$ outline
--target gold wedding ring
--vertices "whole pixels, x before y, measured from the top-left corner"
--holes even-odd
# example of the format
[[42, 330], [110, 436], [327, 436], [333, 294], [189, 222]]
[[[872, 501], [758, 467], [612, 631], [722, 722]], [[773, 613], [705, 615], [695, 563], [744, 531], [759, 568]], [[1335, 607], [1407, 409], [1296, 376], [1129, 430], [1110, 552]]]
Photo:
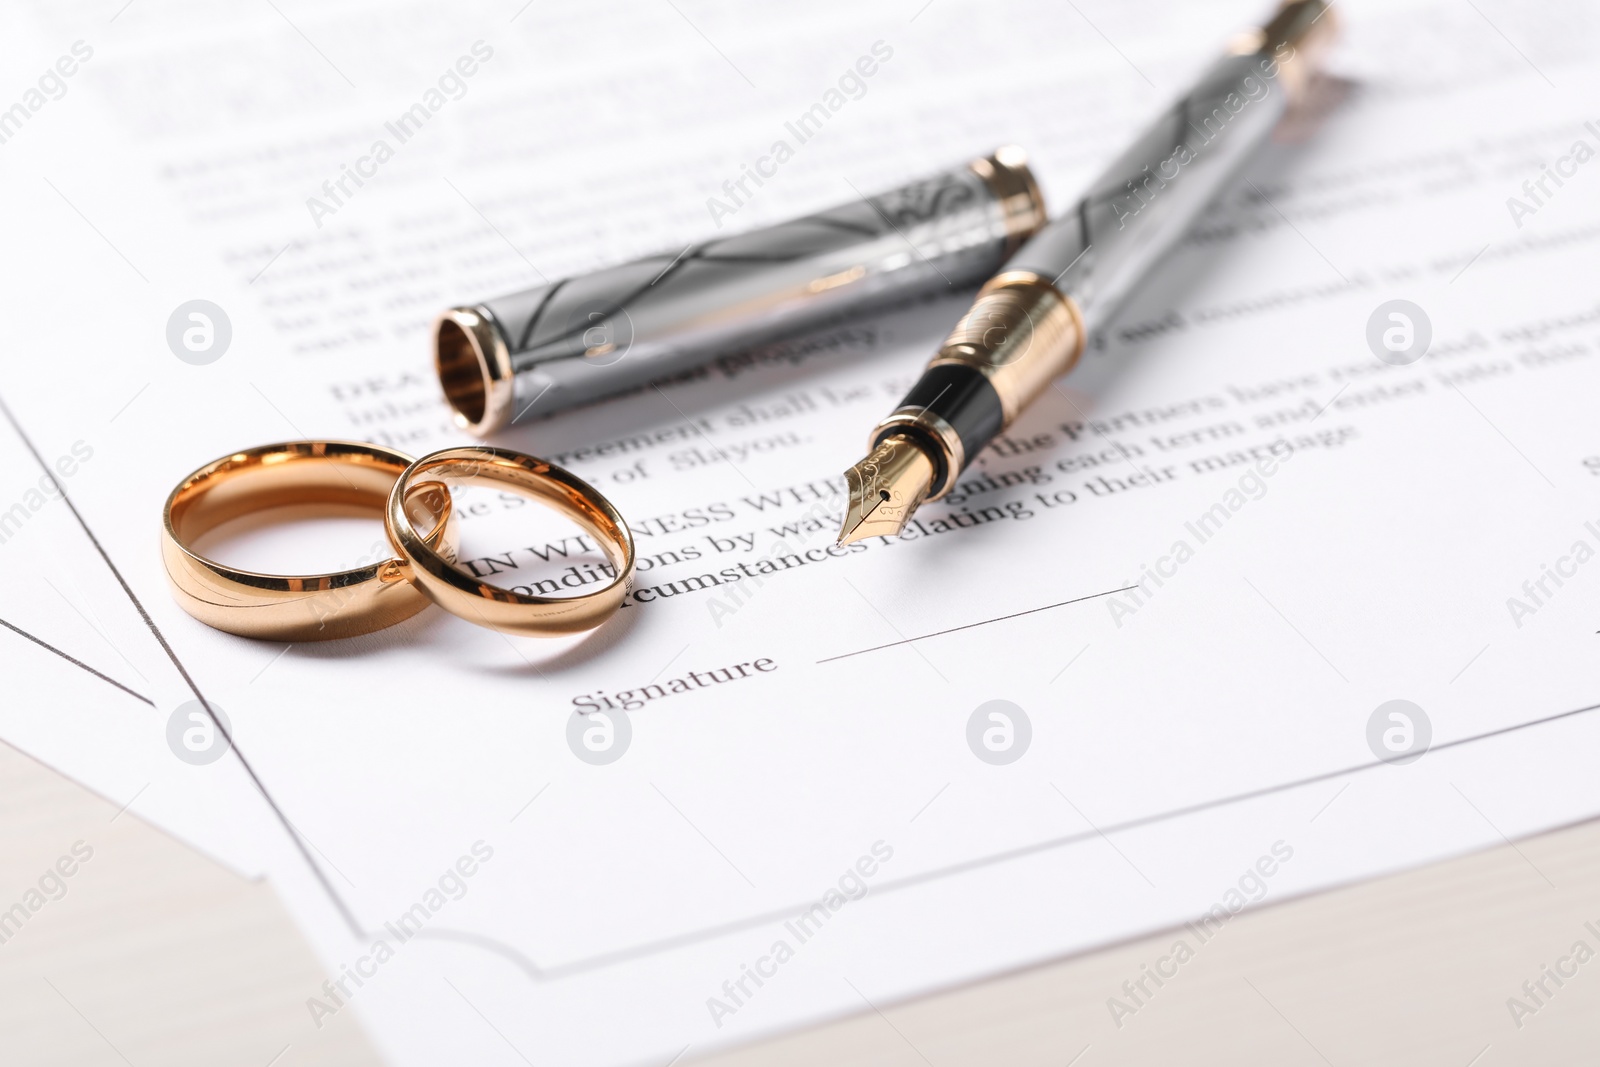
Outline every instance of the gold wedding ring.
[[[544, 636], [580, 632], [596, 627], [622, 605], [633, 573], [636, 552], [629, 527], [615, 507], [594, 488], [558, 466], [518, 452], [485, 446], [448, 448], [415, 460], [394, 485], [388, 501], [387, 528], [395, 550], [410, 564], [410, 578], [440, 606], [464, 619], [504, 632], [526, 636]], [[454, 566], [454, 561], [418, 532], [404, 501], [415, 486], [435, 480], [458, 484], [514, 488], [543, 501], [578, 524], [602, 546], [616, 573], [608, 584], [586, 595], [556, 598], [526, 595], [487, 585]]]
[[[592, 630], [621, 606], [632, 577], [635, 556], [632, 535], [621, 515], [601, 493], [560, 467], [521, 453], [483, 446], [445, 449], [417, 460], [382, 446], [346, 441], [302, 441], [263, 446], [227, 455], [191, 473], [169, 494], [163, 516], [162, 555], [174, 596], [185, 610], [206, 624], [237, 635], [282, 640], [323, 640], [367, 634], [409, 618], [433, 601], [462, 618], [502, 631], [527, 636], [547, 636]], [[515, 488], [547, 503], [595, 537], [611, 561], [615, 577], [599, 589], [573, 598], [529, 596], [487, 585], [457, 569], [457, 521], [445, 482]], [[220, 564], [189, 547], [196, 538], [231, 520], [265, 510], [290, 507], [382, 513], [390, 543], [373, 547], [372, 559], [348, 571], [301, 576], [263, 574]]]
[[[431, 601], [411, 580], [407, 560], [393, 557], [388, 544], [375, 544], [372, 559], [348, 571], [302, 576], [261, 574], [219, 564], [188, 547], [196, 538], [226, 522], [266, 509], [307, 506], [321, 513], [351, 509], [384, 514], [392, 491], [412, 462], [408, 455], [376, 445], [343, 441], [302, 441], [263, 446], [237, 452], [205, 465], [183, 479], [167, 498], [163, 520], [162, 555], [175, 598], [188, 613], [212, 627], [243, 636], [298, 641], [335, 639], [370, 633], [412, 617]], [[407, 529], [418, 520], [426, 532], [415, 536], [432, 559], [455, 559], [456, 524], [447, 489], [438, 483], [413, 480], [397, 499], [400, 512], [417, 511], [417, 518], [406, 515]]]

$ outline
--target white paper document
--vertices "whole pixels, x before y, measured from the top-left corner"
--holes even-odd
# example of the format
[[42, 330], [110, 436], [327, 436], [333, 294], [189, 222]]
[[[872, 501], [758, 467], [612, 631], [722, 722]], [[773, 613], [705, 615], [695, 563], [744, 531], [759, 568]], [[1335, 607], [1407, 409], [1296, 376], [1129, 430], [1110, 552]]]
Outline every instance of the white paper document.
[[[2, 274], [12, 336], [0, 383], [0, 620], [8, 687], [0, 736], [282, 894], [326, 965], [328, 984], [305, 990], [305, 1028], [354, 1010], [391, 1064], [658, 1064], [1166, 927], [1195, 951], [1241, 910], [1600, 814], [1591, 754], [1600, 742], [1600, 438], [1592, 403], [1600, 384], [1600, 119], [1596, 16], [1586, 4], [1348, 4], [1330, 79], [1067, 376], [898, 537], [835, 547], [844, 471], [972, 297], [958, 291], [712, 364], [702, 374], [499, 434], [494, 442], [554, 460], [603, 490], [630, 520], [640, 560], [628, 604], [594, 634], [556, 641], [506, 637], [433, 609], [371, 637], [290, 647], [217, 633], [183, 613], [168, 595], [157, 540], [162, 500], [184, 474], [231, 450], [302, 437], [367, 439], [417, 454], [460, 443], [431, 371], [427, 326], [438, 310], [844, 201], [1014, 142], [1027, 148], [1053, 207], [1061, 206], [1262, 8], [1256, 4], [812, 4], [779, 14], [731, 4], [129, 4], [77, 1], [7, 10], [0, 160], [9, 224]], [[525, 590], [594, 588], [607, 561], [576, 529], [509, 494], [461, 493], [463, 565]], [[350, 566], [383, 538], [377, 518], [303, 532], [241, 530], [216, 549], [282, 571]], [[739, 175], [829, 91], [844, 101], [767, 183], [736, 195]], [[180, 759], [183, 709], [199, 693], [226, 712], [235, 748], [213, 763]], [[227, 346], [209, 363], [181, 359], [169, 319], [195, 299], [224, 312]], [[1163, 984], [1107, 989], [1105, 1024], [1081, 1042], [1112, 1042], [1182, 980], [1181, 961]], [[860, 55], [887, 53], [873, 77], [839, 83]]]

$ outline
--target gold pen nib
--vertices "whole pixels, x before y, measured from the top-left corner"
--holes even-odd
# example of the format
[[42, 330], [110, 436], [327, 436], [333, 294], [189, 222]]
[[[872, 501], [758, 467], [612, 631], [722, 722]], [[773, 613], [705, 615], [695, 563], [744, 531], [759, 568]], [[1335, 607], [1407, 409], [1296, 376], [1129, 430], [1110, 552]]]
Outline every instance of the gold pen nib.
[[845, 472], [849, 502], [837, 543], [841, 545], [872, 536], [891, 536], [899, 533], [930, 490], [934, 475], [934, 464], [926, 452], [909, 437], [897, 434], [887, 438], [870, 452], [868, 456]]

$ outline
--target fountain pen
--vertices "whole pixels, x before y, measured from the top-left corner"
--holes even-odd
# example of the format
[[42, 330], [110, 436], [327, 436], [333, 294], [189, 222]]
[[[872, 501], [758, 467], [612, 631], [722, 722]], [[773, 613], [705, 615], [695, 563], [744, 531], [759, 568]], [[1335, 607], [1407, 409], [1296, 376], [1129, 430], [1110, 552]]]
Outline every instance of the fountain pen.
[[867, 456], [846, 472], [848, 503], [838, 543], [899, 534], [919, 506], [949, 493], [961, 471], [1039, 395], [1078, 362], [1089, 330], [1110, 320], [1137, 284], [1168, 258], [1191, 225], [1269, 135], [1289, 108], [1303, 98], [1318, 55], [1335, 30], [1327, 0], [1289, 0], [1266, 24], [1240, 37], [1218, 61], [1095, 181], [1073, 208], [1038, 231], [989, 279], [899, 406], [870, 433]]

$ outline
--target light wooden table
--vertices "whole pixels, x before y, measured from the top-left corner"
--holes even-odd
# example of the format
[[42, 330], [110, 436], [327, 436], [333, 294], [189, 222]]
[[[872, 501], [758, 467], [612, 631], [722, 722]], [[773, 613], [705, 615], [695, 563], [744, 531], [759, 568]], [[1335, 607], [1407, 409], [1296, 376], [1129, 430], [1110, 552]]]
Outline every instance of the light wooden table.
[[358, 1067], [380, 1063], [349, 1011], [330, 1017], [320, 1030], [309, 1026], [305, 999], [325, 980], [320, 967], [268, 884], [242, 878], [7, 745], [0, 744], [0, 937], [0, 1063], [10, 1067], [98, 1067], [133, 1064], [142, 1067], [214, 1067], [281, 1063], [281, 1067]]
[[[1106, 999], [1173, 944], [1170, 932], [903, 1004], [876, 1004], [851, 1018], [701, 1060], [708, 1067], [962, 1067], [994, 1064], [1093, 1067], [1106, 1064], [1451, 1067], [1599, 1063], [1600, 958], [1585, 963], [1517, 1026], [1506, 1002], [1582, 938], [1600, 953], [1584, 922], [1600, 923], [1600, 822], [1591, 822], [1427, 868], [1243, 914], [1232, 920], [1134, 1014], [1113, 1025]], [[326, 977], [269, 886], [242, 879], [8, 746], [0, 744], [0, 1045], [0, 1064], [76, 1067], [223, 1064], [356, 1067], [380, 1063], [352, 1013], [338, 1013], [319, 1031], [306, 1026], [305, 999]]]

